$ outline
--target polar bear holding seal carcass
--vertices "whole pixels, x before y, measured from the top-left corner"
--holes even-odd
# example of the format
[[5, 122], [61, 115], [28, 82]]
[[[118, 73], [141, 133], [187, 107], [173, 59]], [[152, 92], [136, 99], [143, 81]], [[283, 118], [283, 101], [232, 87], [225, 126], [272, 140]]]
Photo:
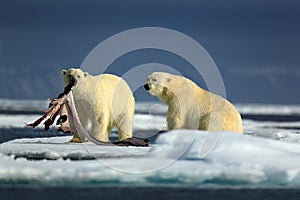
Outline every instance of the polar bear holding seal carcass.
[[178, 129], [194, 129], [212, 131], [231, 131], [241, 133], [243, 133], [242, 119], [236, 108], [227, 100], [217, 95], [207, 91], [201, 88], [192, 81], [184, 77], [162, 72], [155, 72], [147, 77], [147, 82], [144, 86], [145, 90], [149, 92], [150, 94], [158, 97], [162, 101], [168, 105], [167, 122], [168, 128], [169, 130]]
[[[123, 140], [128, 138], [132, 138], [132, 127], [134, 111], [134, 98], [131, 90], [125, 81], [119, 77], [111, 74], [103, 74], [96, 76], [89, 75], [87, 72], [84, 72], [80, 69], [71, 68], [67, 70], [62, 70], [64, 84], [66, 87], [69, 83], [73, 83], [72, 92], [74, 97], [75, 105], [81, 124], [86, 130], [89, 120], [91, 123], [91, 136], [101, 141], [105, 142], [109, 141], [109, 135], [113, 127], [118, 127], [119, 140]], [[85, 140], [83, 133], [76, 133], [70, 142], [84, 142]]]

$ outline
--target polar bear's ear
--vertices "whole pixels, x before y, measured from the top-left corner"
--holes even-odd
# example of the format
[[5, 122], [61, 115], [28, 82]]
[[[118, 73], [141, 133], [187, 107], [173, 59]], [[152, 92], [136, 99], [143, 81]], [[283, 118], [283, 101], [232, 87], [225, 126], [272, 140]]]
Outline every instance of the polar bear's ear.
[[67, 73], [67, 70], [64, 69], [60, 72], [64, 75]]
[[85, 72], [84, 75], [85, 77], [90, 74], [87, 72]]

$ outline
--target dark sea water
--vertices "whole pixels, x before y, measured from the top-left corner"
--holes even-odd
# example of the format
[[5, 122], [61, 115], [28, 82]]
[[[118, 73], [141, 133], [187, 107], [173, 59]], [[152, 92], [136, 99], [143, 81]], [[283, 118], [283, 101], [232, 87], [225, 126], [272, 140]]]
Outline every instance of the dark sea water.
[[281, 200], [285, 199], [294, 200], [298, 200], [300, 195], [300, 189], [262, 188], [240, 188], [236, 189], [222, 188], [201, 188], [165, 187], [133, 187], [113, 186], [109, 187], [105, 186], [106, 187], [32, 187], [28, 187], [16, 188], [14, 187], [0, 188], [0, 199], [20, 199], [24, 200], [35, 199], [42, 199], [46, 200], [54, 199], [61, 200], [70, 199], [74, 200], [81, 199], [101, 199], [105, 200], [118, 199], [139, 200], [142, 199], [146, 200], [155, 199], [164, 199], [169, 200], [178, 199], [199, 200], [197, 199], [210, 200], [240, 199], [243, 200]]

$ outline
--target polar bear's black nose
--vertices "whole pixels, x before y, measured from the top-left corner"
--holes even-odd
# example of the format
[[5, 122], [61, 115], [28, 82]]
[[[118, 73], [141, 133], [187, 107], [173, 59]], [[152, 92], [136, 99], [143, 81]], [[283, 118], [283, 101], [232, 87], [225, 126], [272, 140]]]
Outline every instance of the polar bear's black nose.
[[73, 87], [75, 85], [75, 81], [76, 81], [73, 75], [69, 74], [69, 83], [72, 84]]
[[147, 92], [148, 90], [149, 92], [150, 88], [149, 84], [145, 84], [144, 87]]

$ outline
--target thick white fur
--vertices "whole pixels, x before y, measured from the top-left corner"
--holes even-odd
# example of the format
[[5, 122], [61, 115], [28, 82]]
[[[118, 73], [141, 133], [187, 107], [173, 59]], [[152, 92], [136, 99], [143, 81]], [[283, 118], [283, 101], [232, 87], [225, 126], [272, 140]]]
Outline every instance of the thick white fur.
[[223, 131], [223, 130], [243, 133], [242, 119], [236, 108], [227, 100], [219, 96], [209, 92], [201, 88], [192, 81], [184, 77], [162, 72], [155, 72], [148, 76], [147, 81], [150, 94], [158, 97], [162, 101], [168, 105], [167, 122], [169, 130], [178, 129], [193, 129], [213, 131]]
[[[89, 75], [87, 72], [84, 72], [80, 69], [71, 68], [68, 70], [62, 70], [63, 77], [65, 86], [68, 85], [71, 79], [75, 79], [75, 86], [72, 87], [76, 109], [82, 126], [86, 129], [89, 121], [91, 122], [91, 136], [101, 141], [109, 141], [109, 135], [113, 127], [118, 127], [119, 139], [120, 140], [132, 137], [132, 126], [134, 111], [134, 98], [131, 90], [125, 81], [119, 77], [111, 74], [104, 74], [96, 76]], [[75, 143], [79, 138], [81, 142], [86, 140], [82, 133], [79, 133], [73, 137]]]

